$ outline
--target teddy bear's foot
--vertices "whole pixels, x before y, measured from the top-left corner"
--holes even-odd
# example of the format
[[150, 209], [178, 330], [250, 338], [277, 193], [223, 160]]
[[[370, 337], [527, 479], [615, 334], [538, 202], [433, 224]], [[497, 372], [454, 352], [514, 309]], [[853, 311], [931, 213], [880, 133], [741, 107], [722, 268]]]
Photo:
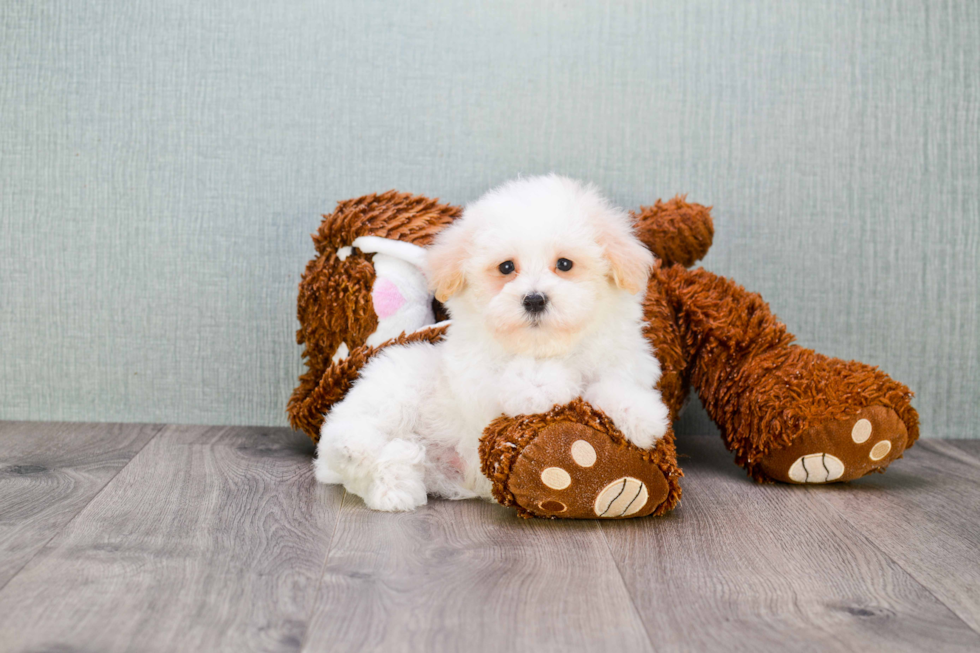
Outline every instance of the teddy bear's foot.
[[850, 481], [872, 472], [882, 472], [892, 461], [901, 456], [908, 444], [908, 431], [905, 424], [893, 409], [878, 404], [863, 409], [844, 419], [828, 420], [811, 427], [786, 448], [774, 450], [761, 461], [760, 468], [770, 479], [792, 483], [824, 483]]
[[569, 518], [614, 518], [639, 517], [651, 514], [668, 496], [668, 484], [663, 474], [656, 466], [632, 454], [630, 450], [614, 442], [605, 434], [583, 425], [570, 422], [560, 422], [543, 427], [533, 441], [525, 446], [511, 463], [509, 470], [494, 486], [494, 494], [512, 497], [512, 501], [500, 502], [516, 506], [523, 516]]
[[680, 489], [676, 479], [682, 474], [676, 466], [672, 432], [661, 439], [651, 451], [642, 450], [625, 440], [608, 418], [580, 399], [542, 415], [501, 418], [489, 426], [481, 443], [481, 459], [484, 472], [493, 484], [492, 493], [501, 504], [516, 507], [522, 517], [615, 519], [661, 514], [672, 508], [679, 498]]

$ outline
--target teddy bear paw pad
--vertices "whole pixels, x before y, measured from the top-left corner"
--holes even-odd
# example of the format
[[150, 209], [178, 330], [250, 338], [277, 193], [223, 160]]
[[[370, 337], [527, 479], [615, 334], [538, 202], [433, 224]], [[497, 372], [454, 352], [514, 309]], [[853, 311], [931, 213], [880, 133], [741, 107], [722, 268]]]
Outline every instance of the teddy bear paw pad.
[[837, 481], [845, 471], [844, 463], [831, 454], [821, 453], [815, 453], [802, 456], [791, 465], [788, 472], [789, 478], [796, 483], [821, 483]]
[[508, 485], [518, 504], [526, 510], [539, 517], [583, 518], [623, 518], [649, 515], [667, 498], [669, 484], [658, 466], [647, 461], [630, 446], [615, 442], [607, 435], [583, 425], [570, 422], [558, 422], [544, 428], [532, 442], [525, 447], [516, 461], [510, 474]]
[[761, 464], [763, 470], [771, 479], [800, 484], [814, 484], [847, 481], [855, 479], [874, 471], [882, 471], [894, 460], [899, 457], [907, 446], [908, 436], [907, 428], [895, 411], [884, 406], [870, 406], [847, 418], [822, 422], [805, 431], [788, 447], [771, 452]]
[[648, 503], [648, 492], [645, 484], [637, 478], [625, 477], [609, 484], [597, 496], [594, 506], [594, 512], [597, 517], [627, 517], [639, 512]]

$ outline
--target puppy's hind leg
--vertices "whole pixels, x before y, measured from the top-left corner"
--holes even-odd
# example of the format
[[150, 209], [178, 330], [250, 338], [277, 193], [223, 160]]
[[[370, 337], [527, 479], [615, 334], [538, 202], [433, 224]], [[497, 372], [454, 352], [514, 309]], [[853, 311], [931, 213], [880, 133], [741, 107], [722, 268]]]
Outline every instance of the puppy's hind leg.
[[318, 457], [314, 463], [317, 480], [326, 483], [342, 483], [348, 491], [361, 497], [369, 508], [385, 511], [407, 511], [426, 503], [426, 491], [424, 480], [425, 448], [416, 443], [402, 438], [390, 439], [388, 435], [363, 420], [352, 421], [328, 419], [323, 428], [318, 449]]
[[343, 477], [333, 468], [324, 452], [326, 448], [323, 444], [323, 433], [327, 430], [322, 428], [321, 433], [320, 445], [318, 445], [317, 454], [313, 461], [314, 473], [317, 482], [325, 484], [343, 484]]
[[324, 423], [318, 448], [317, 476], [326, 482], [340, 480], [347, 490], [362, 497], [369, 508], [387, 511], [409, 510], [426, 503], [425, 468], [426, 451], [415, 432], [418, 424], [421, 399], [432, 385], [431, 373], [435, 351], [432, 345], [389, 347], [362, 369], [361, 376], [343, 400], [332, 408]]
[[370, 509], [386, 511], [408, 511], [425, 504], [428, 499], [424, 479], [424, 469], [425, 449], [417, 443], [402, 439], [394, 439], [386, 444], [377, 460], [377, 468], [374, 479], [363, 498]]

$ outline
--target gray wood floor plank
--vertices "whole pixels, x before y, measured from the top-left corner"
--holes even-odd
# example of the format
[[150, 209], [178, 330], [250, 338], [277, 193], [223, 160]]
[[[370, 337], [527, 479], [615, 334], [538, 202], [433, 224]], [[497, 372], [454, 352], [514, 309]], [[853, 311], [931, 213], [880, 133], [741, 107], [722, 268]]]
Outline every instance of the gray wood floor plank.
[[980, 459], [980, 439], [969, 440], [961, 439], [956, 440], [946, 440], [940, 441], [946, 444], [970, 454], [975, 458]]
[[980, 451], [973, 442], [963, 441], [920, 440], [906, 455], [885, 474], [866, 478], [852, 488], [828, 487], [818, 496], [835, 509], [976, 631], [980, 633], [980, 481], [980, 459], [970, 451]]
[[313, 446], [305, 436], [283, 429], [170, 427], [149, 443], [105, 489], [0, 592], [0, 641], [5, 651], [51, 650], [146, 651], [247, 651], [296, 650], [302, 644], [343, 492], [315, 484], [309, 462]]
[[648, 651], [651, 647], [595, 522], [522, 521], [511, 511], [483, 501], [434, 501], [412, 514], [386, 514], [369, 511], [358, 498], [347, 495], [338, 528], [337, 539], [324, 574], [322, 591], [304, 651], [463, 651], [469, 653], [485, 651]]
[[92, 499], [163, 427], [159, 425], [0, 422], [0, 588], [6, 585], [52, 537], [84, 508]]
[[821, 487], [759, 486], [745, 478], [716, 438], [684, 438], [685, 496], [680, 508], [666, 518], [615, 522], [519, 521], [511, 511], [487, 503], [434, 501], [418, 512], [400, 515], [370, 512], [358, 498], [313, 482], [309, 439], [284, 429], [2, 423], [0, 429], [0, 570], [11, 578], [0, 591], [0, 650], [308, 650], [541, 651], [610, 650], [978, 650], [980, 613], [980, 441], [922, 441], [887, 472], [846, 485]]
[[[686, 438], [680, 443], [686, 475], [682, 505], [664, 519], [602, 523], [603, 531], [655, 646], [668, 650], [826, 651], [831, 650], [980, 650], [980, 638], [964, 621], [869, 540], [868, 528], [860, 520], [844, 519], [838, 510], [819, 498], [829, 490], [843, 509], [860, 504], [864, 514], [887, 513], [875, 519], [883, 528], [903, 520], [913, 524], [924, 517], [922, 504], [909, 503], [904, 511], [895, 508], [896, 501], [879, 501], [862, 490], [865, 479], [846, 486], [813, 488], [785, 485], [757, 485], [745, 477], [717, 438]], [[923, 484], [903, 460], [881, 478], [893, 478], [893, 486], [910, 485], [905, 495], [920, 492]], [[933, 534], [920, 540], [935, 549], [944, 542]], [[954, 568], [946, 568], [947, 578], [959, 572]]]

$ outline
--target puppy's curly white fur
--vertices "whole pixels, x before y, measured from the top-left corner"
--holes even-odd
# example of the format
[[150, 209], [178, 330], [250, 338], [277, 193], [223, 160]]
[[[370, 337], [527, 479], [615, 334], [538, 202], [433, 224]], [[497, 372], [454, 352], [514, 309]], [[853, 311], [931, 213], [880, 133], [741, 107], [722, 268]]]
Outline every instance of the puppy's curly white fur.
[[322, 428], [315, 468], [318, 481], [342, 484], [374, 510], [409, 510], [425, 503], [428, 494], [451, 498], [490, 497], [490, 483], [481, 473], [477, 445], [485, 427], [497, 416], [539, 413], [580, 396], [610, 416], [631, 442], [650, 449], [668, 429], [668, 411], [656, 387], [661, 368], [641, 330], [643, 296], [654, 257], [635, 237], [629, 215], [603, 198], [595, 188], [555, 175], [513, 181], [491, 191], [467, 207], [460, 219], [440, 233], [428, 252], [427, 277], [437, 298], [444, 302], [452, 321], [443, 341], [386, 348], [369, 363], [344, 400], [332, 408]]

